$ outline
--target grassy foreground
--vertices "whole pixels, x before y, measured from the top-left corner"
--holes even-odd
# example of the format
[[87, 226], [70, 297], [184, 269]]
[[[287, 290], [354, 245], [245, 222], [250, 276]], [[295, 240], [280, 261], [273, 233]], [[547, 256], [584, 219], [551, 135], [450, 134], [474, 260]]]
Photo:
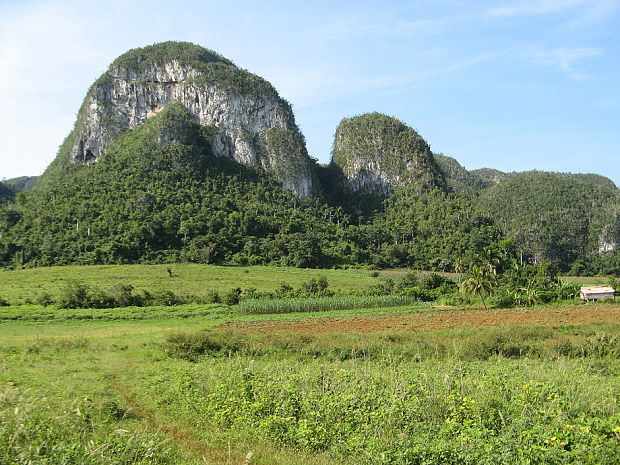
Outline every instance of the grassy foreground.
[[[264, 315], [242, 314], [235, 307], [204, 305], [86, 310], [57, 310], [31, 305], [5, 308], [0, 315], [0, 463], [135, 464], [508, 464], [620, 463], [620, 303], [572, 307], [570, 312], [605, 313], [608, 319], [582, 325], [550, 322], [544, 326], [467, 327], [428, 331], [400, 325], [421, 318], [451, 319], [453, 314], [427, 305]], [[236, 278], [256, 272], [264, 284], [247, 281], [248, 286], [268, 288], [288, 279], [292, 285], [317, 275], [299, 274], [282, 278], [289, 270], [279, 270], [276, 277], [265, 278], [266, 270], [236, 268]], [[343, 287], [361, 286], [357, 272], [334, 272]], [[115, 273], [138, 287], [142, 274], [121, 267]], [[391, 325], [369, 333], [365, 330], [379, 319], [390, 319]], [[525, 317], [546, 312], [544, 308], [509, 310]], [[477, 309], [462, 309], [463, 314], [494, 315]], [[163, 266], [161, 282], [174, 281]], [[31, 290], [35, 279], [14, 286]], [[226, 270], [215, 267], [210, 275], [222, 277]], [[186, 283], [189, 293], [204, 284]], [[114, 270], [95, 270], [108, 278]], [[354, 326], [339, 326], [332, 323], [355, 322]], [[562, 306], [552, 312], [562, 315]]]

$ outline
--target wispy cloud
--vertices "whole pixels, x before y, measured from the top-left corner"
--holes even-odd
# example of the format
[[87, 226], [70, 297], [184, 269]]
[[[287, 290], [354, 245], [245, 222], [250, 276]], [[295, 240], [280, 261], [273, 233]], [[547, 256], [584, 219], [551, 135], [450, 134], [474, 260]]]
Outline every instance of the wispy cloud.
[[572, 79], [584, 79], [587, 75], [582, 64], [583, 60], [600, 56], [604, 53], [598, 48], [565, 48], [561, 47], [547, 50], [530, 50], [522, 52], [522, 58], [540, 66], [557, 68], [567, 76]]
[[462, 20], [462, 17], [456, 16], [450, 16], [428, 19], [421, 19], [409, 20], [401, 18], [391, 18], [382, 20], [369, 14], [367, 18], [357, 18], [343, 19], [341, 16], [317, 31], [316, 35], [322, 39], [333, 40], [349, 40], [367, 37], [377, 38], [380, 37], [397, 37], [405, 35], [408, 36], [415, 33], [434, 34], [440, 33], [448, 30], [452, 24]]
[[295, 66], [287, 67], [278, 67], [263, 71], [263, 75], [272, 77], [268, 79], [274, 83], [283, 96], [295, 103], [295, 107], [305, 107], [339, 99], [353, 95], [366, 95], [373, 94], [387, 96], [409, 91], [422, 86], [438, 78], [511, 53], [514, 49], [510, 49], [484, 51], [469, 57], [462, 57], [458, 59], [450, 59], [440, 50], [434, 50], [434, 60], [414, 71], [399, 73], [391, 73], [368, 75], [357, 73], [353, 69], [341, 68], [336, 70], [329, 67], [320, 68], [316, 67], [308, 68]]
[[512, 2], [508, 5], [489, 10], [489, 14], [493, 16], [507, 16], [530, 15], [539, 15], [555, 13], [564, 10], [580, 5], [598, 3], [586, 0], [523, 0], [525, 1]]

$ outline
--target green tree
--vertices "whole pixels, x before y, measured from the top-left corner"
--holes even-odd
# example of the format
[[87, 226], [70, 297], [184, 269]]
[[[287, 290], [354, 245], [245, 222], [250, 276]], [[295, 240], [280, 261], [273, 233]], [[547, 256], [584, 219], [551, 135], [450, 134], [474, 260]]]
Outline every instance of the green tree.
[[485, 309], [487, 309], [484, 297], [484, 295], [490, 296], [493, 289], [494, 279], [482, 266], [474, 265], [471, 270], [467, 279], [461, 283], [461, 289], [463, 293], [471, 295], [478, 295], [482, 300]]

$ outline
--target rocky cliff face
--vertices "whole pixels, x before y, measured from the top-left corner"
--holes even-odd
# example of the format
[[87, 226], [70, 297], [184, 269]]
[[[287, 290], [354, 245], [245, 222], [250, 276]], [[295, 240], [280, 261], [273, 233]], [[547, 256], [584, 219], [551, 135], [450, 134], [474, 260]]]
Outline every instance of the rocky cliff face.
[[406, 185], [414, 191], [420, 193], [433, 187], [444, 187], [445, 182], [439, 168], [434, 160], [429, 146], [414, 130], [396, 119], [376, 112], [342, 120], [336, 132], [332, 157], [332, 162], [341, 169], [345, 179], [346, 188], [353, 192], [373, 193], [382, 196], [387, 196], [396, 188]]
[[[173, 102], [181, 103], [201, 125], [209, 127], [213, 155], [220, 157], [229, 157], [242, 164], [261, 167], [275, 174], [285, 186], [301, 198], [310, 197], [312, 190], [312, 162], [307, 153], [303, 139], [295, 123], [290, 105], [280, 97], [270, 84], [258, 77], [236, 67], [232, 63], [216, 54], [193, 44], [169, 42], [131, 51], [117, 59], [89, 91], [78, 116], [69, 150], [69, 160], [73, 163], [93, 163], [104, 154], [119, 134], [142, 124], [149, 118]], [[274, 131], [290, 142], [286, 144], [272, 142]]]

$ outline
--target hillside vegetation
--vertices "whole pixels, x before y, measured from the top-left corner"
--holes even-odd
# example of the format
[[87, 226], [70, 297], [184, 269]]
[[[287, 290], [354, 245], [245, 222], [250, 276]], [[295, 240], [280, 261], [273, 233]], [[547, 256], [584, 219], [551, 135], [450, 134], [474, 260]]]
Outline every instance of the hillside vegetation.
[[[553, 261], [566, 271], [580, 259], [584, 261], [589, 257], [596, 257], [603, 244], [617, 242], [620, 238], [620, 191], [609, 179], [595, 175], [579, 175], [539, 172], [535, 171], [515, 174], [481, 192], [477, 202], [481, 209], [489, 214], [508, 237], [514, 238], [517, 245], [534, 261]], [[574, 272], [582, 271], [575, 267]]]
[[[166, 42], [129, 51], [117, 58], [88, 91], [73, 130], [62, 145], [56, 158], [31, 191], [33, 179], [19, 178], [0, 184], [0, 267], [21, 267], [78, 264], [142, 263], [267, 264], [303, 267], [401, 267], [445, 271], [471, 268], [481, 254], [492, 251], [507, 265], [553, 261], [561, 271], [576, 274], [620, 274], [620, 194], [613, 182], [601, 176], [537, 172], [505, 173], [488, 168], [468, 171], [453, 158], [431, 152], [430, 146], [415, 130], [395, 118], [374, 112], [343, 119], [336, 130], [331, 164], [322, 167], [308, 156], [303, 135], [298, 130], [290, 107], [267, 81], [242, 69], [215, 52], [190, 43]], [[158, 75], [181, 74], [174, 83], [182, 101], [168, 101]], [[132, 127], [126, 116], [139, 107], [145, 120]], [[143, 91], [152, 97], [153, 111], [149, 110], [134, 93]], [[225, 106], [210, 107], [213, 93], [226, 101]], [[134, 89], [118, 101], [111, 98], [113, 92]], [[240, 104], [246, 111], [236, 114]]]

